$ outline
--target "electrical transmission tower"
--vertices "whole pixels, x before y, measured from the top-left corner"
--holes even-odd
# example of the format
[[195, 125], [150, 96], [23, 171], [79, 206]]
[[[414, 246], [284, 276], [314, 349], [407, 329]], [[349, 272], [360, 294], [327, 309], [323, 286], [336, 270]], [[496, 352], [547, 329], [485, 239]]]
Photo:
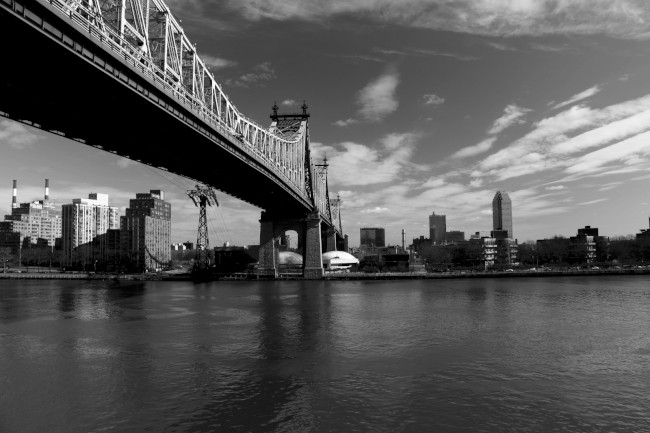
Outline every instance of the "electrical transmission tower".
[[209, 242], [207, 221], [206, 206], [219, 205], [217, 199], [215, 191], [210, 187], [197, 185], [195, 190], [186, 191], [189, 197], [200, 210], [196, 247], [194, 270], [199, 272], [206, 271], [210, 268], [210, 261]]

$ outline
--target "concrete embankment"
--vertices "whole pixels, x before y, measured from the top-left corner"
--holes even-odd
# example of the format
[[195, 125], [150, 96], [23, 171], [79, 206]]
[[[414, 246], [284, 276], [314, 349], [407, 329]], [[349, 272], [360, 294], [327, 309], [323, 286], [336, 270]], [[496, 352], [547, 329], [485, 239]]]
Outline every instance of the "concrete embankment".
[[161, 275], [153, 274], [103, 274], [81, 273], [72, 273], [26, 272], [22, 272], [20, 273], [0, 273], [0, 279], [67, 279], [106, 280], [161, 280], [163, 279]]
[[348, 273], [338, 272], [326, 273], [324, 279], [329, 280], [370, 280], [375, 279], [379, 280], [384, 279], [439, 279], [462, 278], [502, 278], [525, 277], [547, 277], [570, 276], [624, 275], [646, 275], [650, 274], [650, 269], [604, 269], [600, 270], [587, 269], [583, 270], [560, 270], [538, 271], [514, 271], [510, 272], [504, 271], [458, 271], [435, 273], [401, 273], [397, 272], [389, 273]]
[[[504, 271], [457, 271], [434, 273], [385, 272], [377, 273], [347, 272], [326, 272], [322, 279], [331, 281], [342, 280], [394, 280], [419, 279], [487, 278], [544, 277], [616, 275], [650, 275], [650, 269], [604, 269], [600, 270], [587, 269], [583, 270], [557, 270], [535, 271], [524, 270], [508, 272]], [[189, 273], [177, 274], [110, 274], [38, 272], [0, 273], [0, 279], [74, 279], [97, 280], [144, 280], [167, 281], [184, 281], [193, 280]], [[254, 275], [241, 273], [234, 275], [221, 275], [214, 280], [272, 280], [275, 278], [259, 278]], [[303, 278], [298, 274], [287, 274], [279, 276], [276, 280], [299, 280]]]

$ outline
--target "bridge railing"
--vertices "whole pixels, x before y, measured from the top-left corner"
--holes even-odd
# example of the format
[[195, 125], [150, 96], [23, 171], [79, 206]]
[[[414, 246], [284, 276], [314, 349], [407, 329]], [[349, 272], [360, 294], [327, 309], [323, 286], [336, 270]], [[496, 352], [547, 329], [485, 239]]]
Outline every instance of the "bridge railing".
[[[292, 140], [273, 134], [260, 125], [244, 116], [236, 109], [201, 59], [166, 5], [160, 0], [118, 0], [111, 2], [96, 0], [37, 0], [53, 6], [75, 23], [102, 45], [117, 55], [157, 86], [172, 96], [233, 144], [281, 177], [297, 193], [306, 198], [305, 175], [305, 162], [306, 130]], [[154, 37], [150, 30], [163, 22], [162, 38]]]

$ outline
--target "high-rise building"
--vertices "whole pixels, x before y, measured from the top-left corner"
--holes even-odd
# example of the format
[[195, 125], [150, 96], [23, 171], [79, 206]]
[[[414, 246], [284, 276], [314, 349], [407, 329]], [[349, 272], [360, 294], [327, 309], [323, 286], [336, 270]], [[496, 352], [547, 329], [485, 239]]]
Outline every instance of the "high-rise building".
[[446, 242], [449, 243], [453, 243], [464, 242], [465, 240], [465, 233], [462, 231], [450, 231], [446, 233]]
[[117, 229], [119, 224], [117, 207], [110, 207], [107, 194], [90, 193], [88, 199], [74, 199], [72, 203], [62, 205], [62, 238], [63, 260], [64, 264], [85, 267], [94, 266], [105, 259], [108, 246], [105, 234], [110, 229]]
[[[609, 237], [599, 235], [599, 229], [595, 227], [586, 226], [583, 228], [579, 228], [577, 232], [577, 236], [569, 238], [571, 242], [570, 246], [573, 251], [582, 249], [582, 253], [591, 249], [589, 238], [594, 243], [593, 258], [591, 254], [586, 254], [587, 261], [605, 261], [609, 259], [609, 254], [610, 244]], [[579, 258], [582, 254], [578, 254]]]
[[518, 246], [516, 240], [509, 237], [507, 230], [500, 229], [502, 230], [493, 230], [491, 233], [491, 238], [495, 239], [496, 247], [496, 254], [495, 263], [513, 265], [517, 263]]
[[436, 215], [434, 211], [429, 217], [429, 231], [430, 235], [429, 237], [432, 242], [436, 244], [441, 244], [445, 242], [446, 238], [446, 215]]
[[168, 266], [171, 260], [171, 204], [164, 200], [164, 191], [151, 189], [149, 193], [137, 193], [135, 199], [131, 199], [129, 207], [126, 211], [126, 215], [121, 217], [120, 227], [121, 231], [121, 244], [122, 252], [127, 258], [132, 268], [139, 271], [159, 269]]
[[29, 233], [29, 224], [24, 221], [7, 220], [0, 222], [0, 248], [9, 248], [12, 254], [18, 254], [21, 247], [25, 242], [26, 235], [24, 234]]
[[[13, 190], [11, 214], [5, 215], [5, 219], [0, 230], [3, 234], [0, 238], [0, 247], [10, 247], [14, 249], [20, 245], [29, 246], [36, 245], [54, 247], [57, 238], [61, 238], [62, 222], [60, 207], [49, 200], [49, 180], [46, 178], [44, 200], [17, 204], [17, 181], [13, 180]], [[19, 233], [17, 237], [10, 233]]]
[[511, 199], [505, 191], [497, 191], [492, 202], [493, 208], [493, 230], [506, 230], [509, 238], [514, 238], [512, 219], [512, 206]]
[[360, 229], [360, 246], [373, 247], [385, 247], [385, 232], [384, 228], [377, 228], [379, 227], [371, 228], [367, 227]]

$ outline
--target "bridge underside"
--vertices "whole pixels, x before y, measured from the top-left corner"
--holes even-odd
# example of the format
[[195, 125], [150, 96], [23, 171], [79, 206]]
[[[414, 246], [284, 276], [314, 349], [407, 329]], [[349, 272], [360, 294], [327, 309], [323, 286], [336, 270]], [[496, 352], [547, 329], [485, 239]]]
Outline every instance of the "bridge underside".
[[302, 253], [303, 265], [303, 277], [309, 279], [317, 279], [322, 277], [324, 271], [323, 267], [322, 254], [327, 251], [347, 251], [347, 240], [338, 233], [333, 228], [322, 225], [318, 212], [314, 211], [304, 218], [294, 219], [281, 218], [263, 211], [260, 220], [261, 225], [260, 236], [259, 271], [259, 275], [266, 277], [277, 277], [280, 271], [279, 248], [280, 238], [288, 231], [295, 231], [298, 235], [298, 245]]
[[145, 78], [137, 75], [124, 61], [105, 51], [64, 22], [50, 11], [36, 3], [24, 2], [38, 18], [44, 18], [60, 35], [40, 29], [33, 19], [27, 23], [6, 10], [5, 0], [0, 1], [0, 29], [0, 37], [3, 42], [3, 64], [0, 68], [0, 114], [93, 146], [99, 146], [103, 149], [155, 167], [164, 167], [169, 171], [204, 183], [265, 210], [297, 217], [306, 215], [311, 205], [291, 190], [273, 173], [242, 155], [229, 140], [205, 125], [203, 121]]

